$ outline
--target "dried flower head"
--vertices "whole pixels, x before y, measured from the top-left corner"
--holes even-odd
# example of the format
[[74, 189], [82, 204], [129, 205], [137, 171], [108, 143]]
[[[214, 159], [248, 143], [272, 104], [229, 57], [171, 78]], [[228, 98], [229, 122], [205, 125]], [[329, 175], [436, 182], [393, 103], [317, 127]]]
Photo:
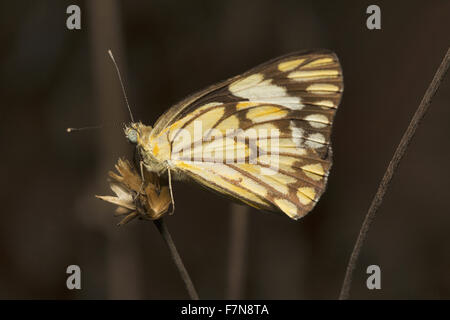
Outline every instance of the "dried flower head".
[[117, 205], [118, 207], [115, 212], [115, 216], [124, 216], [119, 225], [125, 224], [137, 217], [144, 219], [153, 220], [159, 219], [162, 215], [168, 211], [171, 201], [169, 190], [167, 186], [160, 186], [159, 180], [157, 175], [144, 170], [144, 182], [142, 185], [142, 178], [131, 165], [127, 160], [119, 159], [115, 167], [118, 173], [110, 171], [109, 173], [110, 179], [110, 187], [117, 196], [95, 196], [98, 198]]

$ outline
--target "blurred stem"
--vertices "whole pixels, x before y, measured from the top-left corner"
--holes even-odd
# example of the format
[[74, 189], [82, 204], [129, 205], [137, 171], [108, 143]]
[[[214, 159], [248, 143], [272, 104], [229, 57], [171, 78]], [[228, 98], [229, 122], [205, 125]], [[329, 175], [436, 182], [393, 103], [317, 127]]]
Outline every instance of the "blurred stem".
[[431, 83], [426, 91], [424, 96], [401, 140], [391, 160], [381, 181], [364, 220], [360, 230], [359, 235], [355, 244], [347, 267], [345, 276], [339, 298], [341, 300], [348, 299], [353, 275], [361, 250], [363, 243], [367, 236], [370, 226], [376, 215], [377, 211], [381, 204], [385, 194], [390, 185], [392, 178], [398, 167], [400, 162], [404, 155], [421, 121], [424, 117], [428, 109], [432, 99], [437, 91], [450, 65], [450, 48], [449, 48]]
[[[118, 156], [126, 153], [126, 142], [119, 124], [128, 119], [124, 105], [119, 83], [115, 70], [108, 55], [107, 50], [111, 48], [116, 57], [121, 63], [122, 75], [126, 74], [126, 60], [123, 39], [120, 3], [116, 0], [96, 0], [86, 2], [86, 11], [89, 18], [88, 29], [90, 37], [91, 63], [93, 82], [93, 91], [95, 95], [93, 106], [100, 123], [107, 124], [94, 136], [98, 138], [97, 145], [97, 176], [94, 180], [103, 184], [105, 172], [112, 167]], [[105, 274], [107, 285], [107, 299], [137, 299], [141, 297], [140, 283], [136, 280], [141, 277], [140, 262], [140, 253], [136, 244], [136, 234], [130, 234], [126, 236], [119, 236], [116, 231], [110, 228], [105, 223], [103, 232], [106, 236], [106, 244]]]
[[189, 295], [192, 300], [199, 300], [199, 297], [197, 293], [193, 283], [188, 273], [178, 252], [174, 242], [170, 234], [167, 226], [163, 218], [158, 219], [153, 221], [161, 235], [169, 249], [172, 258], [176, 266], [185, 285]]
[[227, 299], [235, 300], [239, 299], [243, 299], [243, 287], [245, 282], [246, 264], [247, 239], [248, 221], [248, 208], [242, 205], [234, 204], [233, 202], [231, 212], [229, 248], [228, 277]]

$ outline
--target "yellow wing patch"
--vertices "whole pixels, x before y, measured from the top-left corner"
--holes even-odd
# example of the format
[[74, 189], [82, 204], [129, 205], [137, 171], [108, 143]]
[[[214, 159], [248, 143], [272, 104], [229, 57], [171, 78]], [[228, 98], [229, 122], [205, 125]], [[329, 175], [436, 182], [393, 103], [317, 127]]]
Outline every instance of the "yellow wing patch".
[[325, 65], [333, 63], [335, 61], [331, 58], [327, 57], [326, 58], [322, 58], [314, 60], [311, 62], [303, 66], [303, 68], [314, 68], [316, 67]]
[[287, 114], [289, 112], [286, 110], [282, 110], [281, 108], [268, 106], [261, 106], [263, 107], [254, 108], [250, 109], [247, 113], [246, 118], [254, 122], [264, 122], [272, 120], [280, 119], [284, 118]]
[[298, 208], [295, 204], [288, 200], [286, 199], [280, 198], [274, 200], [275, 204], [284, 212], [291, 218], [296, 219], [298, 219], [299, 218], [298, 213]]
[[254, 74], [252, 75], [247, 77], [243, 79], [236, 81], [229, 85], [229, 90], [234, 93], [250, 88], [257, 86], [264, 78], [262, 74]]
[[284, 72], [292, 70], [299, 66], [299, 65], [305, 61], [305, 59], [296, 59], [292, 60], [283, 62], [278, 65], [278, 70]]
[[322, 92], [337, 92], [339, 91], [339, 87], [335, 85], [331, 84], [319, 83], [315, 84], [313, 84], [307, 87], [306, 91], [314, 91], [319, 93]]
[[335, 78], [339, 75], [339, 71], [334, 69], [331, 69], [327, 70], [304, 70], [291, 72], [288, 76], [288, 78], [293, 79], [297, 81], [309, 81], [313, 80], [331, 78]]

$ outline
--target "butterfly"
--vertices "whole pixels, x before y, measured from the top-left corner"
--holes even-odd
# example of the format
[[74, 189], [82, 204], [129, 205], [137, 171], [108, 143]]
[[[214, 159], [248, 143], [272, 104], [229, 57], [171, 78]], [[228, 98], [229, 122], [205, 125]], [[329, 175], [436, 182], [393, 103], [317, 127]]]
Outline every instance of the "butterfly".
[[139, 155], [141, 170], [147, 170], [162, 176], [168, 175], [170, 187], [172, 178], [179, 180], [192, 180], [211, 190], [261, 210], [281, 212], [296, 220], [304, 216], [313, 209], [325, 189], [332, 162], [332, 153], [330, 138], [333, 120], [343, 92], [343, 79], [342, 70], [337, 55], [327, 50], [313, 50], [293, 53], [273, 59], [239, 75], [218, 83], [189, 96], [173, 106], [158, 119], [153, 127], [134, 121], [124, 128], [127, 139], [134, 144]]

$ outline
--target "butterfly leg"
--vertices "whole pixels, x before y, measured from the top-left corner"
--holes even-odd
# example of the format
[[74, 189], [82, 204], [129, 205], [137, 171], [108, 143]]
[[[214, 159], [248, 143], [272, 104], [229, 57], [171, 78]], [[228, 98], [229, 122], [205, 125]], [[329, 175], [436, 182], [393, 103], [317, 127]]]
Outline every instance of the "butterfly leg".
[[141, 184], [138, 194], [137, 192], [132, 201], [136, 200], [139, 195], [139, 194], [143, 193], [144, 189], [144, 183], [145, 183], [143, 167], [144, 162], [141, 160], [139, 163], [140, 168], [141, 180]]
[[172, 186], [171, 172], [170, 168], [167, 168], [168, 172], [168, 176], [169, 188], [171, 198], [172, 206], [172, 210], [170, 214], [171, 215], [173, 215], [175, 211], [175, 204], [173, 195]]

